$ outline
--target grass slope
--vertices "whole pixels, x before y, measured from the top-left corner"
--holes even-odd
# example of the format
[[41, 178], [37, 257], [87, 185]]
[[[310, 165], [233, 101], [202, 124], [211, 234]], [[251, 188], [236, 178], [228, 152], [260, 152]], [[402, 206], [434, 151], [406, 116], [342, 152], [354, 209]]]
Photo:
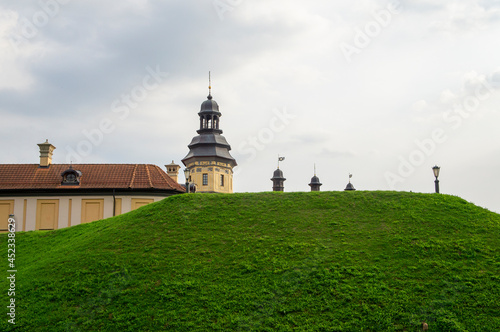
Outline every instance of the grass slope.
[[[219, 194], [201, 194], [179, 195], [114, 218], [54, 231], [18, 233], [16, 237], [16, 264], [18, 269], [16, 285], [17, 321], [16, 328], [21, 331], [148, 331], [163, 330], [186, 331], [420, 331], [423, 320], [428, 323], [430, 331], [500, 331], [500, 325], [500, 216], [453, 196], [396, 192], [358, 192]], [[6, 313], [8, 284], [3, 276], [0, 281], [2, 307]], [[12, 330], [4, 312], [0, 330]], [[7, 236], [2, 234], [1, 245], [7, 247]], [[2, 268], [8, 270], [5, 257]]]

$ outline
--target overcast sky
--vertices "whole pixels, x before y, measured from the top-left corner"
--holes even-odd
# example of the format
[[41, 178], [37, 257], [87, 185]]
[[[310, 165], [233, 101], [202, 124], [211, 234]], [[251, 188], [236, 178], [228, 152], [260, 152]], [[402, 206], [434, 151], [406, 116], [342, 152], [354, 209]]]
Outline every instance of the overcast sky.
[[197, 112], [208, 93], [208, 72], [212, 71], [212, 94], [222, 113], [220, 125], [239, 165], [235, 168], [234, 187], [235, 192], [271, 191], [271, 176], [277, 165], [278, 154], [286, 158], [280, 166], [286, 178], [285, 191], [308, 191], [315, 164], [324, 191], [344, 190], [351, 172], [353, 186], [359, 190], [434, 191], [433, 165], [441, 165], [440, 192], [459, 196], [498, 213], [500, 208], [500, 0], [431, 0], [373, 1], [281, 0], [129, 1], [63, 0], [17, 1], [0, 0], [0, 137], [2, 144], [0, 163], [38, 163], [38, 144], [47, 140], [56, 146], [54, 163], [149, 163], [162, 166], [173, 161], [180, 164], [199, 125]]

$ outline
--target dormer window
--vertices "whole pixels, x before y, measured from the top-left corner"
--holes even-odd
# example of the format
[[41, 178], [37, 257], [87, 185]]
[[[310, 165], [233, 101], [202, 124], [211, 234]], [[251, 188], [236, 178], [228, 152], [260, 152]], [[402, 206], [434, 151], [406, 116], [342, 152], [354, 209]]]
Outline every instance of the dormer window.
[[62, 179], [61, 185], [71, 185], [75, 186], [80, 184], [80, 179], [82, 174], [80, 171], [74, 170], [71, 165], [70, 168], [61, 173]]

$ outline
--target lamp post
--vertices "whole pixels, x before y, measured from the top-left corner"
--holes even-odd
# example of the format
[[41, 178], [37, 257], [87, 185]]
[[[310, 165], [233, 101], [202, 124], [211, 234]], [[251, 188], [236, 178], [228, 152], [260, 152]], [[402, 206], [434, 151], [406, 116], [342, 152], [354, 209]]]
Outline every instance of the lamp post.
[[440, 170], [440, 166], [439, 168], [437, 165], [432, 168], [435, 178], [435, 192], [438, 193], [439, 193], [439, 182], [438, 178]]
[[190, 172], [189, 168], [185, 168], [184, 171], [185, 178], [186, 184], [186, 193], [189, 193], [190, 192], [189, 187], [189, 180]]

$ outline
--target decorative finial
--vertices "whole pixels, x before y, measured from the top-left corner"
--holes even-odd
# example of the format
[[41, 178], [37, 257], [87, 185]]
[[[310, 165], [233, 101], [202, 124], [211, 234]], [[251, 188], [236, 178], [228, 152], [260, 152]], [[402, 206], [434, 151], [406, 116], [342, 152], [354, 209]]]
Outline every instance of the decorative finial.
[[316, 166], [314, 163], [314, 176], [316, 176]]
[[350, 172], [349, 175], [349, 184], [350, 182], [351, 177], [352, 179], [352, 174]]
[[209, 94], [207, 98], [210, 100], [212, 99], [211, 92], [211, 73], [209, 70]]

